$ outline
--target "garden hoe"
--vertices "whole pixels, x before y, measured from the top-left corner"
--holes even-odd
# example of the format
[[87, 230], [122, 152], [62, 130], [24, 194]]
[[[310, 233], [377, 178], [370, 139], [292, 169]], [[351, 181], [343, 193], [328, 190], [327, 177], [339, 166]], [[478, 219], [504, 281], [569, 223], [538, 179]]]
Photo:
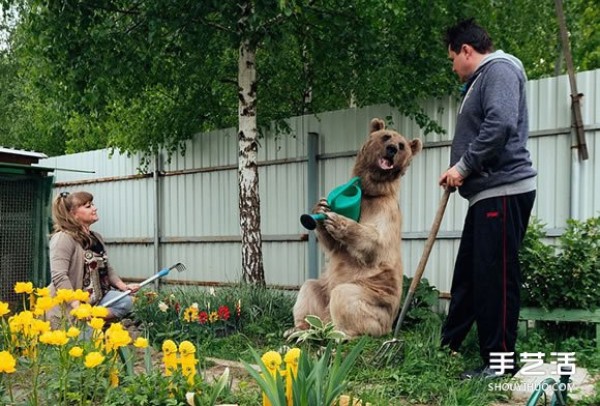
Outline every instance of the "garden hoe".
[[450, 189], [446, 189], [440, 201], [438, 209], [430, 232], [427, 239], [421, 258], [414, 276], [411, 283], [401, 311], [397, 321], [392, 339], [384, 342], [375, 355], [373, 360], [379, 365], [389, 366], [394, 360], [398, 359], [401, 353], [402, 346], [402, 342], [398, 337], [398, 333], [407, 313], [423, 274], [432, 248], [436, 238], [449, 198], [451, 191]]
[[[186, 270], [186, 266], [181, 263], [177, 263], [168, 268], [165, 268], [161, 270], [156, 274], [149, 278], [141, 282], [139, 285], [140, 288], [159, 278], [163, 277], [169, 274], [171, 270], [175, 269], [179, 272]], [[113, 304], [127, 296], [131, 294], [131, 290], [128, 290], [121, 293], [121, 294], [105, 303], [101, 306], [108, 307]]]

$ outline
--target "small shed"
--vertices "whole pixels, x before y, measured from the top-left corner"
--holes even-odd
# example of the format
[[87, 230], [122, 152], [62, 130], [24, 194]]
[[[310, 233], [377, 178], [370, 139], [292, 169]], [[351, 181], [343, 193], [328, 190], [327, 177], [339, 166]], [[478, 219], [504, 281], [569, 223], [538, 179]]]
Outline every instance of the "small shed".
[[35, 287], [43, 287], [49, 283], [48, 257], [47, 253], [49, 228], [51, 223], [51, 198], [54, 169], [35, 166], [41, 159], [48, 157], [42, 153], [0, 147], [0, 300], [11, 303], [18, 303], [18, 298], [14, 291], [14, 283], [32, 281]]

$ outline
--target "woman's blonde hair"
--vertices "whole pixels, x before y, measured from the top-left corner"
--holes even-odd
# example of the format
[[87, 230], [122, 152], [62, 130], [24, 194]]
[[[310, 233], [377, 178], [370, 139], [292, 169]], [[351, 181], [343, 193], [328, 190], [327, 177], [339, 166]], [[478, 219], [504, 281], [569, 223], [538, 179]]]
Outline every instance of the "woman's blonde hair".
[[53, 228], [53, 234], [61, 231], [69, 234], [85, 248], [88, 249], [92, 243], [91, 237], [85, 230], [81, 223], [77, 221], [72, 212], [77, 208], [93, 201], [93, 195], [84, 191], [79, 191], [71, 193], [67, 192], [62, 192], [54, 199], [52, 207], [52, 214], [54, 223]]

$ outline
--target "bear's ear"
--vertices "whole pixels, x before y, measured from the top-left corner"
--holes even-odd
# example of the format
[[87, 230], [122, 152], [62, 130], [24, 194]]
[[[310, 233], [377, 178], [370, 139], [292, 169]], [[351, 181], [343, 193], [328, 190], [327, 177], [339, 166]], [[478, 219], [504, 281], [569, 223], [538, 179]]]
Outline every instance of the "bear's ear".
[[370, 127], [370, 132], [372, 133], [381, 130], [385, 128], [385, 123], [382, 119], [378, 118], [374, 118], [371, 120]]
[[410, 141], [410, 147], [413, 155], [415, 155], [419, 153], [422, 149], [423, 145], [421, 140], [419, 139], [415, 139]]

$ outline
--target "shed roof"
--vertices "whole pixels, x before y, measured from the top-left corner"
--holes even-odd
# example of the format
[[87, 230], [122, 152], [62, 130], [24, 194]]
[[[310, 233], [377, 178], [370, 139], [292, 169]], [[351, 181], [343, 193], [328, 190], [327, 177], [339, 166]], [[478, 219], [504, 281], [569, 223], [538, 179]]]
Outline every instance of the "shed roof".
[[21, 150], [9, 148], [4, 147], [0, 146], [0, 163], [11, 163], [15, 164], [26, 165], [37, 164], [41, 158], [42, 159], [47, 158], [47, 155], [42, 153], [31, 151]]

